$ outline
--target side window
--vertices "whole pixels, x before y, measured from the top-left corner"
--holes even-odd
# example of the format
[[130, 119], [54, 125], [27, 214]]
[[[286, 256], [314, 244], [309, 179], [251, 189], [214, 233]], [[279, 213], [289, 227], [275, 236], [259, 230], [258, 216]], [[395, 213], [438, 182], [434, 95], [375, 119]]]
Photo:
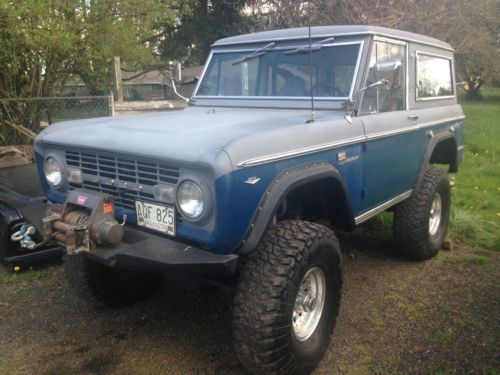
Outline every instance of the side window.
[[417, 100], [422, 99], [427, 99], [445, 97], [454, 95], [452, 80], [452, 65], [450, 59], [422, 54], [417, 54]]
[[382, 112], [397, 111], [406, 109], [406, 89], [405, 85], [406, 65], [406, 45], [391, 43], [383, 41], [376, 41], [371, 53], [369, 70], [367, 80], [364, 86], [367, 86], [381, 80], [387, 80], [387, 85], [379, 85], [363, 91], [360, 113], [375, 113]]

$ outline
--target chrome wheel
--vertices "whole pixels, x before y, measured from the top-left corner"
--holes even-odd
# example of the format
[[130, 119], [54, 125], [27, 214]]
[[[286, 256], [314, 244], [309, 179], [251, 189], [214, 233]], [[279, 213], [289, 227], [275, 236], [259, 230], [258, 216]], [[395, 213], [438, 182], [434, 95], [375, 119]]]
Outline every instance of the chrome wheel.
[[442, 199], [440, 194], [436, 193], [433, 199], [430, 212], [429, 225], [429, 234], [432, 236], [436, 234], [439, 228], [441, 222], [442, 212]]
[[314, 267], [309, 270], [303, 278], [299, 287], [295, 301], [292, 320], [294, 334], [297, 340], [304, 341], [308, 339], [314, 332], [321, 318], [326, 296], [326, 283], [323, 271], [319, 267]]

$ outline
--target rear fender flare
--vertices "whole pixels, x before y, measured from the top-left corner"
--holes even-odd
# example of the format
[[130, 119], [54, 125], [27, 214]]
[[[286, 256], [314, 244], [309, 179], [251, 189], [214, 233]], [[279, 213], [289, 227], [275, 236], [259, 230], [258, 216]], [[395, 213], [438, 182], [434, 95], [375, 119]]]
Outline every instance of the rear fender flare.
[[[456, 142], [456, 138], [454, 133], [448, 130], [446, 130], [439, 133], [435, 133], [431, 131], [427, 132], [430, 138], [430, 140], [427, 145], [422, 161], [421, 166], [414, 185], [413, 192], [418, 191], [423, 181], [424, 176], [427, 169], [430, 164], [431, 157], [437, 146], [442, 142], [447, 140], [452, 139]], [[455, 147], [454, 162], [450, 163], [450, 172], [456, 172], [458, 168], [458, 152]]]

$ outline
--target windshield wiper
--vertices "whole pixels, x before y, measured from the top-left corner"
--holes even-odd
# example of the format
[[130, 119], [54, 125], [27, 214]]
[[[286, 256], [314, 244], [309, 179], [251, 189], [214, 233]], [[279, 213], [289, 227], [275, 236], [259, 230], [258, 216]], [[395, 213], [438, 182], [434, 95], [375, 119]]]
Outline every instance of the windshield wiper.
[[315, 43], [310, 46], [309, 45], [301, 47], [296, 48], [296, 49], [284, 52], [285, 56], [286, 55], [300, 54], [309, 53], [309, 51], [316, 51], [320, 50], [324, 47], [323, 44], [325, 43], [332, 42], [334, 41], [334, 37], [330, 37], [330, 38], [325, 39]]
[[276, 43], [272, 42], [254, 51], [253, 52], [242, 57], [233, 62], [232, 65], [236, 65], [241, 63], [261, 56], [272, 50]]

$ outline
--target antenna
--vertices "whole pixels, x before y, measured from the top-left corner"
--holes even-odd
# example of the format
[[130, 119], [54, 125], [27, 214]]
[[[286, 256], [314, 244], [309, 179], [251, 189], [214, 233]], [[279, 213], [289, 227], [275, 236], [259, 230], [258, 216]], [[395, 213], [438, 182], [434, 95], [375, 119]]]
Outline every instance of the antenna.
[[309, 67], [310, 83], [311, 105], [311, 115], [310, 119], [306, 121], [306, 123], [310, 123], [315, 121], [314, 101], [313, 86], [313, 75], [312, 52], [312, 48], [311, 25], [311, 13], [310, 8], [311, 0], [309, 0], [308, 3], [308, 28], [309, 50]]

